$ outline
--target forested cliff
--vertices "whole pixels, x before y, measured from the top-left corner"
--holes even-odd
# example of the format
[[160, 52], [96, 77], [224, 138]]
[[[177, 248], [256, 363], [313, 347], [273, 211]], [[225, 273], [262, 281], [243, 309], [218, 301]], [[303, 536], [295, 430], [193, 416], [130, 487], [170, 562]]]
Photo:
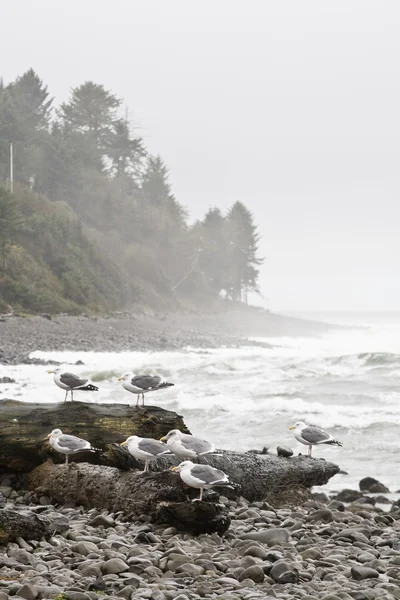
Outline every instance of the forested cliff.
[[[218, 207], [210, 207], [202, 220], [190, 224], [184, 198], [176, 200], [170, 186], [167, 167], [162, 158], [148, 154], [143, 141], [131, 126], [121, 100], [101, 85], [89, 81], [73, 89], [67, 102], [56, 106], [46, 86], [32, 69], [10, 83], [0, 82], [0, 311], [11, 307], [32, 312], [55, 312], [108, 311], [135, 306], [169, 310], [181, 307], [204, 307], [217, 298], [223, 297], [245, 302], [249, 291], [257, 290], [258, 268], [262, 261], [258, 255], [258, 233], [252, 214], [241, 201], [233, 201], [229, 210], [223, 214]], [[11, 156], [13, 169], [12, 182], [10, 176]]]

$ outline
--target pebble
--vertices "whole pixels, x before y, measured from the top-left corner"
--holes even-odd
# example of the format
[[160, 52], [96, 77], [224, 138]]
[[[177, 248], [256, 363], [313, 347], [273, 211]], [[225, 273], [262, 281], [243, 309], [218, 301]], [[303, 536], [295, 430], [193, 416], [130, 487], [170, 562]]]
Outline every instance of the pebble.
[[[154, 526], [145, 519], [131, 522], [124, 515], [79, 508], [56, 508], [39, 505], [37, 513], [57, 510], [68, 519], [70, 529], [63, 534], [55, 534], [48, 540], [26, 540], [19, 538], [0, 551], [0, 600], [11, 598], [23, 600], [55, 599], [59, 596], [67, 600], [196, 600], [228, 597], [232, 600], [400, 600], [400, 506], [393, 504], [391, 513], [381, 511], [356, 490], [349, 506], [339, 500], [330, 500], [322, 496], [313, 496], [302, 507], [291, 508], [288, 504], [276, 509], [264, 502], [231, 501], [225, 498], [233, 524], [224, 538], [216, 534], [193, 537], [172, 527]], [[31, 495], [18, 491], [22, 504], [33, 502]], [[6, 503], [14, 502], [12, 487]]]

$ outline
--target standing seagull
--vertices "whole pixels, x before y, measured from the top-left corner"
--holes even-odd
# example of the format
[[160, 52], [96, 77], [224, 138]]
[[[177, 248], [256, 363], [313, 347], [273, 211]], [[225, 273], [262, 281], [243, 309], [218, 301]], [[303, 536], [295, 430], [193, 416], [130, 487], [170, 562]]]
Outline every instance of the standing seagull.
[[91, 446], [90, 442], [87, 441], [72, 435], [63, 434], [60, 429], [54, 429], [47, 437], [51, 446], [59, 453], [65, 454], [65, 464], [68, 465], [68, 457], [70, 454], [74, 454], [83, 450], [88, 450], [93, 451], [98, 450]]
[[159, 457], [171, 453], [167, 445], [160, 441], [150, 438], [141, 438], [137, 436], [131, 436], [121, 443], [121, 446], [126, 446], [130, 454], [136, 458], [145, 461], [145, 465], [143, 473], [149, 471], [149, 465], [150, 461], [155, 460]]
[[222, 471], [214, 468], [208, 465], [196, 464], [190, 461], [184, 461], [170, 470], [179, 472], [183, 482], [189, 486], [195, 488], [200, 489], [200, 495], [198, 500], [202, 501], [203, 490], [215, 487], [226, 487], [234, 489], [234, 486], [230, 485], [228, 476]]
[[162, 382], [160, 376], [144, 375], [133, 376], [130, 374], [125, 374], [117, 380], [123, 382], [122, 384], [125, 390], [137, 395], [136, 407], [137, 405], [138, 407], [140, 396], [142, 397], [142, 406], [144, 406], [144, 394], [153, 391], [155, 391], [173, 386], [173, 383], [166, 382]]
[[344, 445], [339, 441], [335, 440], [332, 435], [317, 427], [308, 426], [303, 422], [299, 421], [289, 428], [290, 430], [294, 430], [294, 436], [296, 440], [308, 446], [308, 456], [311, 457], [312, 446], [315, 445], [325, 444], [341, 446]]
[[189, 434], [185, 434], [178, 430], [175, 429], [168, 432], [168, 434], [160, 439], [160, 441], [165, 442], [173, 453], [180, 458], [196, 458], [214, 452], [215, 448], [214, 444]]
[[52, 371], [48, 371], [49, 374], [53, 374], [53, 379], [57, 386], [58, 386], [64, 390], [66, 390], [65, 401], [67, 401], [69, 391], [71, 395], [71, 401], [73, 401], [73, 390], [90, 391], [98, 391], [98, 387], [90, 383], [88, 379], [81, 378], [74, 374], [67, 372], [62, 372], [62, 369], [58, 368], [58, 369]]

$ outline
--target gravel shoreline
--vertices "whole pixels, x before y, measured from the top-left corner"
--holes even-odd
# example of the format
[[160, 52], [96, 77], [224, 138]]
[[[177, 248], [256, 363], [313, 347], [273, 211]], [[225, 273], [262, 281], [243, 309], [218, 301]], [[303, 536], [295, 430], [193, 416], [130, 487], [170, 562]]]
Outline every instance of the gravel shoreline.
[[33, 510], [42, 516], [58, 513], [67, 517], [69, 529], [46, 540], [24, 540], [20, 538], [0, 548], [0, 600], [15, 598], [54, 600], [133, 600], [147, 598], [154, 600], [198, 600], [202, 598], [224, 598], [246, 600], [300, 599], [307, 600], [390, 600], [400, 599], [400, 507], [394, 504], [390, 512], [383, 512], [372, 504], [358, 500], [346, 506], [338, 500], [317, 501], [316, 497], [297, 509], [286, 506], [275, 509], [265, 502], [250, 503], [241, 498], [233, 502], [222, 496], [219, 501], [229, 506], [232, 524], [224, 538], [216, 534], [195, 536], [177, 532], [173, 527], [153, 526], [144, 513], [136, 522], [120, 513], [115, 514], [78, 507], [54, 507], [47, 497], [24, 491], [11, 477], [2, 479], [0, 490], [7, 499], [6, 508]]
[[19, 364], [29, 362], [28, 355], [35, 350], [48, 351], [95, 351], [99, 352], [179, 350], [188, 346], [203, 348], [215, 348], [223, 346], [235, 347], [248, 344], [257, 345], [269, 345], [262, 342], [248, 341], [246, 337], [290, 335], [315, 335], [330, 328], [326, 325], [283, 317], [266, 312], [250, 308], [244, 310], [201, 315], [200, 314], [134, 315], [123, 314], [109, 317], [75, 316], [61, 316], [53, 318], [49, 315], [33, 317], [4, 316], [0, 318], [0, 363], [9, 364]]

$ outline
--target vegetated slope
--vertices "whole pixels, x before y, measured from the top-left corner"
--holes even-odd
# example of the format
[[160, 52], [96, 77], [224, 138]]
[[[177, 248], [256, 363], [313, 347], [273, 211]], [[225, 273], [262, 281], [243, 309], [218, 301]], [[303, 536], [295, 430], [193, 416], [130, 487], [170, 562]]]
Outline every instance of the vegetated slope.
[[[166, 165], [161, 157], [151, 155], [127, 119], [122, 100], [99, 84], [88, 81], [72, 89], [68, 101], [56, 107], [47, 87], [32, 68], [6, 86], [0, 76], [0, 295], [4, 307], [8, 303], [31, 312], [109, 311], [118, 308], [144, 307], [162, 311], [186, 307], [204, 309], [222, 297], [240, 302], [246, 301], [248, 292], [258, 289], [258, 268], [262, 261], [258, 254], [259, 235], [251, 213], [242, 202], [236, 201], [224, 215], [217, 207], [210, 207], [203, 219], [191, 224], [183, 204], [173, 194]], [[14, 196], [8, 194], [11, 152], [10, 141], [13, 149]]]
[[18, 185], [14, 197], [15, 218], [0, 273], [0, 308], [5, 311], [8, 305], [34, 313], [47, 312], [59, 312], [78, 313], [85, 309], [95, 311], [113, 310], [124, 304], [125, 298], [131, 292], [116, 264], [104, 256], [88, 238], [79, 219], [70, 206], [63, 202], [53, 202]]

